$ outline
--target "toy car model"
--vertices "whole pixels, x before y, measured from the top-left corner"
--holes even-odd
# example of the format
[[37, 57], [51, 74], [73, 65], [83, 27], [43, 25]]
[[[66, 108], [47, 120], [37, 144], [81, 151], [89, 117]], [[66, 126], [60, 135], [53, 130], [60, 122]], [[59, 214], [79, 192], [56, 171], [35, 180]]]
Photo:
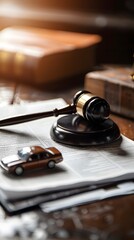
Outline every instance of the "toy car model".
[[0, 165], [2, 169], [6, 172], [15, 174], [19, 176], [20, 175], [22, 175], [25, 170], [37, 169], [42, 168], [54, 168], [56, 164], [62, 161], [63, 159], [61, 152], [57, 149], [55, 147], [43, 148], [40, 146], [32, 146], [30, 147], [25, 147], [19, 150], [18, 149], [17, 155], [13, 155], [5, 157], [0, 161]]

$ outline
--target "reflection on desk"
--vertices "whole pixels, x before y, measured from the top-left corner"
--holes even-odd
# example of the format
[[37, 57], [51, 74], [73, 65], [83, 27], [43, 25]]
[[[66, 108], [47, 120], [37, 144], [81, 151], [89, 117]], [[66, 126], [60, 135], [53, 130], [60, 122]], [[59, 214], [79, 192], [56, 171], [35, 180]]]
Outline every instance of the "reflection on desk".
[[44, 240], [69, 239], [67, 240], [76, 239], [86, 240], [90, 239], [105, 240], [114, 239], [112, 240], [119, 239], [123, 240], [130, 239], [128, 240], [134, 239], [134, 233], [133, 229], [134, 223], [134, 209], [130, 206], [133, 206], [134, 196], [129, 196], [97, 202], [92, 204], [86, 205], [76, 208], [67, 209], [62, 211], [58, 211], [50, 214], [45, 214], [39, 210], [38, 210], [10, 218], [4, 218], [4, 213], [0, 212], [0, 238], [3, 240], [12, 239], [23, 240], [21, 239], [30, 240]]

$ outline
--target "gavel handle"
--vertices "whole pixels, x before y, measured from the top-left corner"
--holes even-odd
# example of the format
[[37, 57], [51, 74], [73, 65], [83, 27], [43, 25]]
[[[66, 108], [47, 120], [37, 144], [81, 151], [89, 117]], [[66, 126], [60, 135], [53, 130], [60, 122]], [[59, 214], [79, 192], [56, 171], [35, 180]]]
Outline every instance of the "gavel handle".
[[75, 105], [69, 105], [61, 109], [55, 109], [51, 111], [35, 113], [31, 114], [22, 115], [11, 117], [12, 118], [7, 118], [0, 120], [0, 127], [5, 126], [13, 125], [27, 122], [40, 119], [43, 118], [54, 116], [56, 117], [60, 115], [67, 114], [71, 114], [76, 112], [76, 108]]

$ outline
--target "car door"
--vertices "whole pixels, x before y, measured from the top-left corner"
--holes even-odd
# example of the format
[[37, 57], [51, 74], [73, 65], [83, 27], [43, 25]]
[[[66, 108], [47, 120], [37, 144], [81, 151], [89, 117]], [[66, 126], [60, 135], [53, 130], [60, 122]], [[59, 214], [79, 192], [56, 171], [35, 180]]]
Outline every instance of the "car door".
[[47, 167], [48, 162], [51, 156], [50, 155], [47, 151], [45, 152], [46, 151], [39, 153], [39, 163], [40, 167], [45, 168], [43, 167]]
[[37, 154], [31, 154], [33, 155], [29, 156], [26, 168], [29, 169], [34, 169], [39, 168], [39, 155]]

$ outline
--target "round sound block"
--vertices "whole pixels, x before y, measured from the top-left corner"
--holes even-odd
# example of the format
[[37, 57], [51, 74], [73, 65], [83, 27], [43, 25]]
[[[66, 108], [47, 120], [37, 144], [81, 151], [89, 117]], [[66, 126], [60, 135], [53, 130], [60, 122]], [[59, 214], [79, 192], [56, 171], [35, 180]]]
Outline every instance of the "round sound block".
[[96, 145], [107, 144], [112, 142], [116, 140], [120, 137], [120, 132], [118, 126], [110, 119], [108, 119], [101, 123], [96, 124], [92, 122], [90, 122], [86, 120], [82, 117], [76, 114], [71, 114], [60, 118], [54, 124], [51, 129], [50, 134], [53, 140], [59, 142], [63, 144], [78, 146], [87, 146]]

